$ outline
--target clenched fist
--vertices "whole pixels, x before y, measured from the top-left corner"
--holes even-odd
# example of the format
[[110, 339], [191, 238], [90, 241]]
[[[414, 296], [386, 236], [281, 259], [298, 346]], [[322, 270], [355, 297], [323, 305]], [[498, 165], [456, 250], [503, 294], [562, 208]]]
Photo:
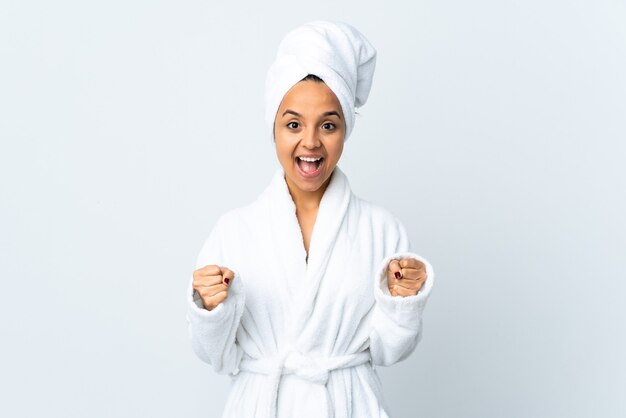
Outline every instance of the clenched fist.
[[228, 268], [216, 265], [207, 265], [194, 271], [193, 276], [193, 287], [200, 295], [206, 310], [212, 310], [228, 297], [228, 289], [234, 278], [234, 273]]
[[398, 260], [391, 260], [388, 265], [387, 274], [389, 290], [392, 296], [409, 296], [416, 295], [423, 285], [427, 277], [426, 271], [424, 263], [413, 258], [402, 258]]

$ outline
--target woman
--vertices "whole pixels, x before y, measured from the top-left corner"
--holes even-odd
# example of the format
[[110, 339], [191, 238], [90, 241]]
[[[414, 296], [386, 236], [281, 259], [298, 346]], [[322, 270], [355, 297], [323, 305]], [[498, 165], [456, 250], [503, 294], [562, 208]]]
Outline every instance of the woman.
[[355, 108], [366, 103], [375, 66], [376, 51], [362, 34], [348, 24], [316, 20], [293, 30], [284, 38], [266, 80], [266, 116], [280, 165], [268, 186], [252, 204], [227, 211], [218, 220], [200, 252], [187, 295], [189, 330], [194, 353], [216, 371], [233, 377], [223, 417], [388, 417], [375, 365], [389, 366], [408, 357], [422, 337], [422, 314], [433, 285], [434, 273], [428, 261], [411, 251], [407, 233], [400, 220], [385, 209], [354, 196], [344, 173], [337, 165], [354, 123]]

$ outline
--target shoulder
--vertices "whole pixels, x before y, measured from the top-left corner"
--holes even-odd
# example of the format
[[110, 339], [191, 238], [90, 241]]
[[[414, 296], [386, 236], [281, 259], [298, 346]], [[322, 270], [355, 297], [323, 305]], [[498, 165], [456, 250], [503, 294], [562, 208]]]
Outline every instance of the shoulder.
[[263, 224], [271, 209], [272, 189], [274, 178], [260, 193], [246, 202], [238, 206], [226, 210], [220, 214], [215, 222], [215, 227], [219, 229], [231, 232], [235, 231], [248, 232], [261, 224]]
[[358, 229], [361, 231], [368, 231], [372, 240], [380, 245], [380, 251], [384, 254], [392, 253], [396, 251], [400, 248], [410, 247], [407, 231], [401, 220], [389, 209], [379, 204], [357, 197], [354, 198], [355, 207], [358, 207], [359, 216]]
[[353, 194], [353, 202], [358, 211], [374, 225], [379, 225], [385, 229], [402, 227], [402, 222], [392, 211], [381, 205], [362, 198]]
[[231, 232], [240, 231], [243, 233], [248, 232], [263, 223], [268, 215], [269, 209], [269, 203], [266, 195], [262, 194], [252, 201], [240, 206], [231, 208], [223, 212], [218, 218], [215, 225], [219, 230]]
[[227, 230], [231, 230], [235, 227], [240, 224], [242, 218], [245, 217], [245, 207], [243, 206], [229, 209], [221, 213], [216, 220], [214, 228], [220, 231]]

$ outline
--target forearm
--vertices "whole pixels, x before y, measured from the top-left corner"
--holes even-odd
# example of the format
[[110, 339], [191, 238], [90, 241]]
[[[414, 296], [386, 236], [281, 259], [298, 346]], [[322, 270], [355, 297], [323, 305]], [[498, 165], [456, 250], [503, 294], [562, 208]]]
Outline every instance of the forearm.
[[192, 348], [197, 357], [206, 363], [210, 364], [217, 373], [225, 374], [238, 372], [238, 366], [242, 358], [243, 352], [236, 339], [236, 335], [241, 319], [245, 302], [245, 296], [241, 283], [236, 279], [229, 290], [229, 297], [210, 311], [205, 309], [198, 293], [194, 291], [190, 283], [187, 292], [187, 319]]
[[[429, 262], [417, 254], [409, 251], [395, 252], [382, 260], [376, 274], [374, 288], [375, 303], [372, 316], [372, 329], [370, 335], [370, 350], [374, 364], [388, 366], [406, 359], [414, 350], [422, 337], [422, 319], [424, 310], [434, 282], [434, 272]], [[389, 291], [387, 280], [387, 267], [390, 260], [411, 257], [423, 262], [426, 267], [427, 278], [422, 287], [416, 295], [408, 296], [392, 296]]]

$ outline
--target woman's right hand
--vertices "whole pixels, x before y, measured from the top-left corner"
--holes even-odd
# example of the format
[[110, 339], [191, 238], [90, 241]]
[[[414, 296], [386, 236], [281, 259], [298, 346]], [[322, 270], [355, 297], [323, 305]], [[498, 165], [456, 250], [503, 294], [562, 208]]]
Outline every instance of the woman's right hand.
[[234, 272], [228, 268], [216, 265], [207, 265], [193, 272], [193, 288], [198, 292], [202, 299], [205, 309], [212, 310], [228, 297], [228, 289], [234, 278]]

